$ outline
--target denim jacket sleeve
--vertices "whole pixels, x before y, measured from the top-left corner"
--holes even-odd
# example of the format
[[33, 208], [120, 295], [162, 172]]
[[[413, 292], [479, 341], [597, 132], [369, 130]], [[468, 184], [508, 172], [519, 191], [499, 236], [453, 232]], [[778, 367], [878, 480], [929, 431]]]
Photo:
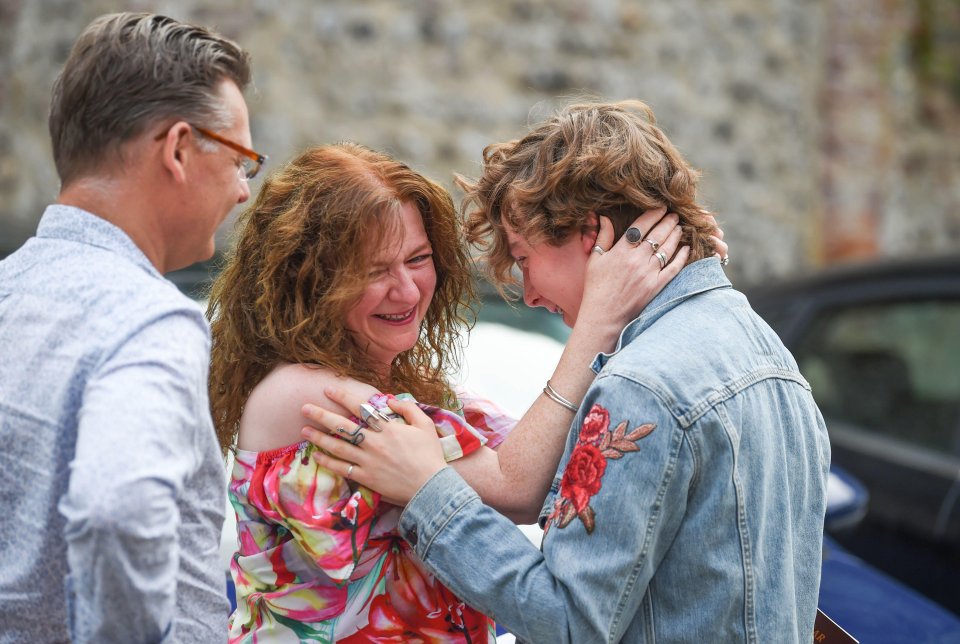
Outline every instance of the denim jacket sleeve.
[[401, 531], [430, 569], [461, 598], [505, 626], [521, 640], [561, 642], [617, 642], [634, 619], [657, 565], [669, 547], [684, 514], [687, 492], [694, 476], [694, 458], [683, 432], [664, 404], [647, 389], [625, 378], [604, 374], [593, 384], [579, 410], [562, 459], [541, 553], [508, 520], [486, 506], [452, 469], [446, 468], [432, 478], [411, 501], [401, 517]]

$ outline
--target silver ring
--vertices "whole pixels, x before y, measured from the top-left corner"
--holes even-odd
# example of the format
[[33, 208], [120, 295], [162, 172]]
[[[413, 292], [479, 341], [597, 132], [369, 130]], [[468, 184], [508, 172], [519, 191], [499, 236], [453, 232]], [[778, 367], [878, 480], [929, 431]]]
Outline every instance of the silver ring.
[[648, 237], [648, 238], [642, 240], [645, 242], [650, 244], [652, 248], [655, 252], [659, 250], [660, 246], [660, 243]]
[[364, 403], [360, 405], [360, 412], [362, 421], [374, 431], [381, 432], [382, 428], [379, 426], [379, 422], [386, 422], [390, 420], [385, 414], [369, 403]]
[[637, 228], [632, 226], [625, 231], [624, 235], [627, 240], [630, 244], [635, 246], [639, 244], [643, 237], [643, 233]]
[[364, 441], [365, 435], [361, 431], [359, 427], [351, 438], [347, 439], [350, 443], [357, 446]]
[[350, 479], [351, 477], [352, 472], [355, 466], [355, 464], [350, 464], [346, 472], [345, 477], [346, 479]]
[[[344, 439], [354, 443], [354, 439], [358, 436], [362, 436], [361, 430], [364, 426], [358, 425], [354, 430], [350, 431], [346, 430], [343, 426], [337, 426], [335, 430]], [[357, 442], [362, 439], [361, 437]]]
[[726, 256], [724, 256], [720, 261], [720, 265], [724, 266], [728, 265], [730, 260], [729, 255]]
[[595, 245], [592, 250], [592, 252], [597, 254], [598, 255], [603, 255], [606, 251], [603, 250], [599, 245]]
[[667, 261], [667, 257], [662, 251], [658, 251], [654, 255], [658, 260], [660, 264], [661, 269], [665, 268]]

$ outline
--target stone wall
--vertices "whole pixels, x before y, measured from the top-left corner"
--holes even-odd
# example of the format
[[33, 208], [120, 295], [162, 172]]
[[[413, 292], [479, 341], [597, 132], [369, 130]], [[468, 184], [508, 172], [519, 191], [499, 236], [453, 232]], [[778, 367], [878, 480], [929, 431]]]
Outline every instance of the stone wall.
[[[484, 144], [518, 135], [566, 97], [586, 94], [610, 98], [639, 97], [651, 104], [665, 130], [693, 164], [703, 169], [702, 200], [717, 212], [733, 248], [730, 274], [743, 284], [853, 258], [950, 252], [960, 241], [960, 85], [959, 18], [956, 0], [557, 0], [419, 1], [385, 0], [185, 2], [128, 2], [124, 9], [150, 9], [211, 26], [238, 40], [253, 53], [256, 90], [249, 98], [254, 146], [270, 154], [272, 166], [312, 143], [349, 139], [390, 151], [451, 188], [453, 172], [474, 174]], [[0, 253], [17, 245], [32, 231], [43, 205], [55, 197], [57, 184], [50, 159], [45, 117], [51, 83], [77, 32], [95, 15], [118, 8], [116, 2], [57, 0], [0, 0]]]

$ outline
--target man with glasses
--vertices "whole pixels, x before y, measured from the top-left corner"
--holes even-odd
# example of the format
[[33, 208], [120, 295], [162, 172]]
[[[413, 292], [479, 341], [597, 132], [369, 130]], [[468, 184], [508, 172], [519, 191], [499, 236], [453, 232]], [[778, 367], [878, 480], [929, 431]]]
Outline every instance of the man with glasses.
[[225, 578], [217, 557], [225, 500], [225, 474], [209, 413], [207, 390], [209, 332], [201, 309], [163, 278], [163, 274], [213, 256], [215, 232], [233, 206], [250, 198], [248, 183], [266, 157], [251, 150], [247, 108], [242, 94], [250, 75], [248, 55], [235, 44], [210, 31], [153, 14], [110, 14], [95, 19], [79, 37], [53, 89], [49, 125], [61, 187], [57, 202], [46, 209], [35, 236], [0, 264], [0, 490], [0, 642], [214, 642], [226, 639]]

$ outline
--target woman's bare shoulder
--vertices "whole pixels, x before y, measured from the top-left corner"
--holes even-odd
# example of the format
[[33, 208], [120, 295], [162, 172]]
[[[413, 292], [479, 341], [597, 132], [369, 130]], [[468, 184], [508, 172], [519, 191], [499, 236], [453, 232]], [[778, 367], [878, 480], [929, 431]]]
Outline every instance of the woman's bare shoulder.
[[[309, 403], [346, 415], [346, 411], [325, 396], [324, 389], [330, 386], [345, 386], [345, 379], [338, 377], [330, 369], [314, 365], [298, 364], [283, 364], [274, 368], [253, 390], [247, 400], [240, 422], [238, 448], [253, 451], [263, 451], [282, 447], [300, 442], [302, 438], [300, 432], [305, 423], [300, 411], [304, 404]], [[351, 386], [363, 387], [358, 382]], [[370, 387], [371, 394], [376, 390]]]

